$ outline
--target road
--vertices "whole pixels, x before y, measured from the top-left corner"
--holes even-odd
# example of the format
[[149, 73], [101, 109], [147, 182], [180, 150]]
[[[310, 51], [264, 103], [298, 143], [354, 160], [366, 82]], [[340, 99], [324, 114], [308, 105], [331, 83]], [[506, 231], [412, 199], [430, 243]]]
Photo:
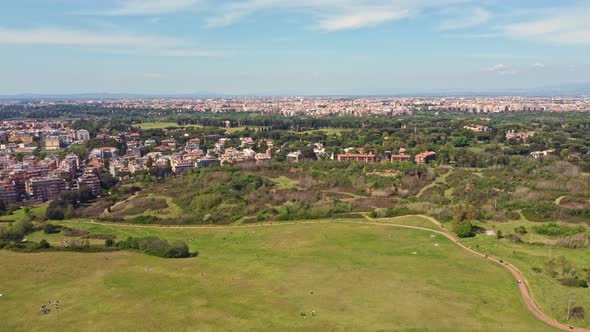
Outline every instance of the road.
[[[93, 221], [81, 223], [94, 224], [99, 224], [107, 226], [148, 228], [157, 229], [227, 229], [240, 228], [263, 227], [269, 227], [283, 225], [330, 223], [346, 223], [348, 224], [375, 225], [420, 230], [438, 234], [447, 238], [466, 251], [500, 265], [510, 272], [518, 283], [519, 289], [524, 302], [529, 311], [535, 315], [540, 320], [553, 327], [566, 331], [571, 331], [590, 332], [590, 329], [582, 328], [573, 328], [565, 324], [560, 323], [543, 312], [535, 301], [531, 294], [526, 280], [520, 270], [513, 265], [496, 257], [493, 257], [479, 252], [463, 244], [453, 235], [441, 230], [435, 230], [423, 227], [397, 224], [393, 223], [396, 219], [413, 216], [406, 216], [384, 219], [388, 222], [377, 222], [378, 219], [372, 218], [366, 214], [362, 214], [369, 221], [337, 220], [298, 222], [285, 222], [231, 226], [168, 226], [146, 225], [119, 224], [111, 223], [106, 224]], [[412, 217], [420, 217], [430, 221], [438, 227], [444, 230], [444, 226], [438, 221], [431, 217], [423, 215], [416, 215]]]

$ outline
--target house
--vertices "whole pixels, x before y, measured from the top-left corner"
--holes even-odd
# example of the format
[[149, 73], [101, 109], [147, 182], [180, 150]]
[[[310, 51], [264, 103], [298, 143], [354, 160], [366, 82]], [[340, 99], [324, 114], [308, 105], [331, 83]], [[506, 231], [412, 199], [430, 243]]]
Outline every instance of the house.
[[395, 155], [391, 155], [391, 162], [408, 162], [411, 160], [411, 156], [404, 153], [402, 153]]
[[172, 163], [172, 170], [175, 174], [179, 174], [184, 173], [190, 170], [191, 169], [195, 168], [195, 164], [193, 161], [181, 160], [174, 160]]
[[355, 161], [361, 163], [376, 163], [377, 161], [377, 156], [373, 154], [340, 154], [336, 157], [338, 161]]
[[551, 155], [555, 153], [555, 150], [546, 150], [542, 151], [535, 151], [530, 153], [530, 154], [534, 159], [538, 159], [546, 156]]
[[419, 154], [415, 156], [415, 160], [416, 164], [425, 164], [432, 160], [434, 160], [436, 157], [436, 152], [432, 151], [428, 151]]
[[490, 130], [490, 128], [486, 126], [481, 125], [477, 125], [471, 126], [467, 125], [463, 128], [474, 132], [489, 132]]
[[214, 157], [207, 156], [203, 158], [202, 158], [197, 161], [197, 167], [206, 167], [220, 165], [220, 160]]
[[103, 158], [112, 158], [117, 156], [118, 150], [116, 147], [101, 147], [99, 148], [94, 148], [90, 153], [90, 157]]

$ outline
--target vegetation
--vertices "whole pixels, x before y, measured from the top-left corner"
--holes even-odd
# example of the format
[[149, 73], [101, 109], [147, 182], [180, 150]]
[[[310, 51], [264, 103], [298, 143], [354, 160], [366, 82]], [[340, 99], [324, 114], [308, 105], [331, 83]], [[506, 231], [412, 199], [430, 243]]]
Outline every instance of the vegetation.
[[[12, 331], [56, 330], [66, 322], [71, 329], [86, 329], [89, 320], [97, 330], [161, 329], [176, 330], [191, 325], [205, 331], [218, 330], [221, 323], [225, 329], [248, 330], [402, 330], [411, 328], [419, 330], [488, 331], [553, 331], [550, 327], [539, 321], [523, 307], [513, 276], [499, 266], [481, 259], [462, 250], [445, 238], [430, 239], [427, 232], [389, 227], [331, 223], [304, 224], [232, 229], [166, 229], [89, 224], [73, 220], [65, 224], [97, 234], [115, 234], [118, 238], [155, 236], [161, 239], [186, 241], [191, 251], [199, 248], [200, 254], [196, 260], [166, 260], [127, 251], [86, 254], [47, 252], [31, 255], [0, 251], [3, 270], [0, 279], [8, 306], [0, 312], [3, 327]], [[48, 299], [58, 299], [61, 307], [58, 318], [40, 316], [38, 307]], [[31, 240], [43, 235], [52, 244], [59, 244], [64, 235], [39, 232], [30, 235]], [[30, 287], [31, 284], [52, 285], [43, 287]], [[30, 273], [33, 269], [51, 273]]]

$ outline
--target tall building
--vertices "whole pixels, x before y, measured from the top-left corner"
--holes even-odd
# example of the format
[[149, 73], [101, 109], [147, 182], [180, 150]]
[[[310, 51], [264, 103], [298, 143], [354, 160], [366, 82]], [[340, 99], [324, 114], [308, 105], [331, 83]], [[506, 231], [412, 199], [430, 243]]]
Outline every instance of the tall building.
[[65, 191], [65, 180], [61, 178], [51, 177], [33, 177], [25, 182], [26, 192], [36, 200], [46, 201], [58, 198], [59, 195]]
[[61, 145], [61, 138], [58, 136], [50, 136], [45, 139], [45, 149], [48, 150], [55, 150], [60, 149]]
[[80, 141], [86, 141], [90, 140], [90, 133], [87, 131], [89, 130], [81, 129], [76, 132], [76, 139]]
[[93, 195], [97, 195], [99, 192], [101, 187], [101, 183], [99, 178], [97, 175], [90, 173], [92, 174], [85, 174], [78, 179], [78, 183], [79, 187], [85, 186], [89, 188], [91, 191]]
[[0, 200], [5, 204], [3, 205], [8, 206], [10, 204], [14, 204], [17, 202], [18, 196], [15, 186], [15, 184], [11, 182], [2, 182], [4, 183], [0, 183]]

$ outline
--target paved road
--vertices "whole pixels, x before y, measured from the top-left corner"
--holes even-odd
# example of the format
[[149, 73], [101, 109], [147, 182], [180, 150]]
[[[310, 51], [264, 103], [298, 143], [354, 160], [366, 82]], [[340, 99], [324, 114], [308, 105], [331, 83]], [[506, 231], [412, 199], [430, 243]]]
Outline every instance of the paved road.
[[[231, 229], [238, 228], [267, 227], [283, 225], [308, 224], [329, 223], [341, 223], [384, 226], [420, 230], [438, 234], [447, 238], [463, 249], [473, 254], [501, 265], [511, 273], [515, 279], [515, 282], [520, 281], [519, 288], [523, 300], [529, 311], [533, 313], [538, 319], [556, 328], [567, 331], [571, 331], [590, 332], [590, 329], [580, 328], [573, 328], [567, 325], [561, 323], [550, 317], [543, 312], [535, 301], [531, 294], [526, 281], [523, 275], [518, 268], [511, 264], [498, 258], [487, 255], [474, 250], [459, 242], [455, 236], [442, 230], [436, 230], [423, 227], [397, 224], [393, 223], [396, 219], [410, 217], [406, 216], [384, 219], [380, 219], [388, 222], [377, 222], [376, 219], [372, 218], [366, 214], [362, 214], [370, 221], [337, 220], [298, 222], [284, 222], [257, 224], [234, 226], [168, 226], [146, 225], [119, 224], [113, 223], [99, 223], [92, 221], [81, 223], [96, 224], [118, 227], [130, 227], [160, 229]], [[442, 229], [444, 228], [442, 224], [432, 217], [422, 215], [418, 215], [414, 217], [420, 217], [430, 221], [438, 227]]]

